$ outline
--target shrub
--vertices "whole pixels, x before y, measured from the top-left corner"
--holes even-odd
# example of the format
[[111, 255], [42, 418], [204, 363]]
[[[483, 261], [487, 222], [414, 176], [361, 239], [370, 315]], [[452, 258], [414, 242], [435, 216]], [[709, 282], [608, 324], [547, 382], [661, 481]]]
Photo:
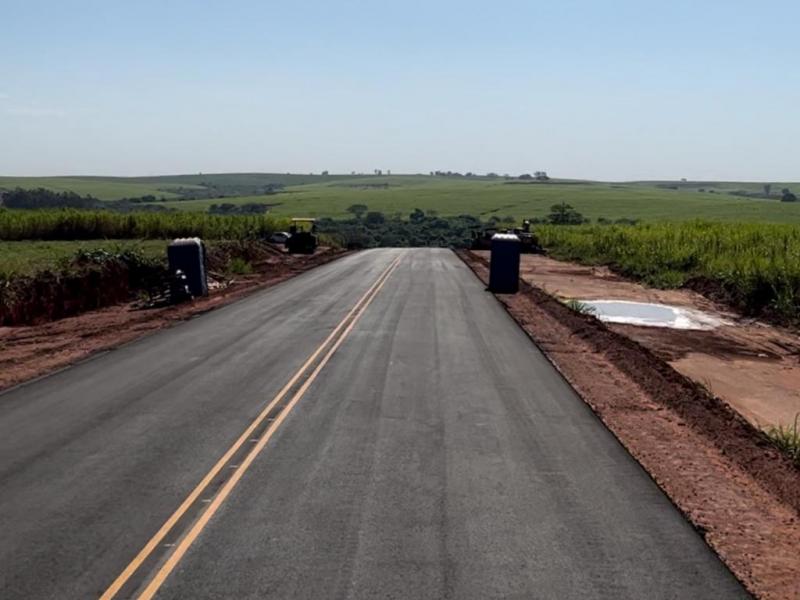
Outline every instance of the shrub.
[[251, 264], [244, 259], [239, 257], [234, 257], [230, 262], [228, 266], [228, 272], [238, 275], [242, 275], [252, 273], [253, 269]]
[[785, 426], [781, 425], [769, 428], [766, 432], [767, 436], [773, 444], [786, 454], [800, 467], [800, 413], [795, 418], [792, 426]]

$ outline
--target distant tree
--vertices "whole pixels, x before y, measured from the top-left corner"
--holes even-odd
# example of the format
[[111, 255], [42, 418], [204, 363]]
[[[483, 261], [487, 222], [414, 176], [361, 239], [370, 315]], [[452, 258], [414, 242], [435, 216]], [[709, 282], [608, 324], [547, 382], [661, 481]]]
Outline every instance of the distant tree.
[[488, 172], [486, 176], [490, 178], [497, 178], [498, 176], [498, 174], [494, 172]]
[[586, 222], [587, 220], [569, 204], [563, 202], [551, 206], [551, 212], [547, 218], [549, 223], [559, 225], [571, 225], [580, 224]]
[[533, 176], [532, 175], [528, 173], [523, 173], [525, 174], [521, 174], [519, 177], [520, 180], [532, 180], [533, 178]]
[[764, 192], [766, 197], [770, 197], [771, 189], [771, 184], [768, 183], [763, 186]]
[[254, 203], [249, 203], [238, 205], [230, 203], [224, 203], [220, 204], [212, 204], [207, 211], [212, 214], [263, 214], [269, 212], [270, 204]]
[[534, 178], [539, 181], [546, 181], [550, 179], [546, 172], [544, 171], [536, 171], [534, 174]]
[[324, 176], [328, 176], [329, 174], [330, 173], [326, 170], [325, 170], [321, 172], [321, 175]]
[[415, 208], [413, 212], [409, 216], [409, 220], [413, 223], [417, 224], [425, 220], [425, 215], [424, 211], [420, 210], [419, 208]]
[[382, 235], [379, 241], [379, 247], [400, 247], [408, 245], [407, 241], [395, 233], [391, 232], [387, 232]]
[[368, 212], [368, 206], [363, 204], [354, 204], [347, 207], [346, 211], [354, 215], [355, 217], [360, 219], [364, 213]]
[[384, 214], [380, 212], [375, 211], [371, 211], [366, 214], [365, 221], [366, 226], [375, 226], [384, 224], [386, 220]]
[[781, 202], [797, 202], [797, 196], [787, 188], [782, 189], [782, 193]]

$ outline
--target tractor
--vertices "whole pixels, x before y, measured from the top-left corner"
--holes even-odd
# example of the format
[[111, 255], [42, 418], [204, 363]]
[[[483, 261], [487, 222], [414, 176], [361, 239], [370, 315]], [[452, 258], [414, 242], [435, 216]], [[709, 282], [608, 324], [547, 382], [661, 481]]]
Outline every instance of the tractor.
[[289, 237], [286, 241], [286, 246], [288, 253], [295, 254], [313, 254], [317, 247], [318, 239], [317, 241], [315, 219], [311, 218], [292, 218], [289, 233]]
[[543, 248], [541, 247], [535, 234], [531, 232], [531, 220], [525, 219], [521, 228], [515, 228], [502, 230], [492, 227], [484, 229], [482, 232], [473, 234], [473, 238], [471, 246], [472, 250], [489, 250], [491, 247], [491, 240], [494, 234], [499, 233], [508, 233], [517, 235], [520, 239], [521, 245], [520, 249], [522, 253], [529, 253], [540, 254], [544, 253]]
[[473, 237], [471, 247], [474, 250], [489, 250], [491, 247], [491, 238], [500, 231], [496, 228], [487, 228], [480, 232], [473, 232]]
[[531, 231], [531, 221], [527, 219], [524, 219], [522, 228], [515, 228], [507, 232], [510, 233], [514, 233], [519, 237], [521, 244], [521, 252], [526, 253], [543, 254], [544, 250], [539, 243], [538, 239]]

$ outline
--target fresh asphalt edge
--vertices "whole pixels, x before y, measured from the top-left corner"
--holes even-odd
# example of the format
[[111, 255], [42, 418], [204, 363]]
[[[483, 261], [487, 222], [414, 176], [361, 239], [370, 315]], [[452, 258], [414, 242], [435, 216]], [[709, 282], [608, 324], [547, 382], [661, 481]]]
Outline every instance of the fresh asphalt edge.
[[70, 369], [98, 359], [112, 352], [132, 346], [164, 331], [170, 330], [211, 312], [222, 310], [248, 298], [257, 293], [278, 287], [315, 269], [355, 253], [355, 251], [346, 251], [326, 256], [321, 262], [302, 267], [297, 271], [290, 271], [287, 276], [274, 282], [263, 282], [246, 291], [239, 297], [227, 302], [204, 308], [180, 318], [169, 321], [164, 327], [142, 332], [138, 335], [124, 342], [103, 347], [91, 352], [84, 356], [54, 369], [8, 387], [0, 389], [0, 402], [8, 394], [59, 374]]
[[[599, 414], [577, 389], [576, 390], [556, 361], [539, 345], [531, 333], [516, 319], [507, 306], [492, 292], [487, 287], [486, 292], [491, 294], [497, 303], [501, 305], [507, 315], [525, 334], [533, 344], [553, 367], [560, 377], [575, 393], [582, 401], [585, 407], [611, 435], [617, 443], [634, 461], [640, 470], [657, 486], [672, 505], [692, 528], [702, 540], [705, 545], [720, 561], [751, 597], [757, 598], [754, 591], [737, 574], [727, 563], [724, 558], [709, 542], [706, 537], [706, 529], [693, 521], [688, 513], [676, 502], [651, 473], [637, 458], [629, 449], [622, 439], [603, 420]], [[458, 257], [472, 272], [481, 283], [485, 283], [461, 252], [454, 252]], [[479, 257], [475, 257], [479, 262], [485, 262]]]

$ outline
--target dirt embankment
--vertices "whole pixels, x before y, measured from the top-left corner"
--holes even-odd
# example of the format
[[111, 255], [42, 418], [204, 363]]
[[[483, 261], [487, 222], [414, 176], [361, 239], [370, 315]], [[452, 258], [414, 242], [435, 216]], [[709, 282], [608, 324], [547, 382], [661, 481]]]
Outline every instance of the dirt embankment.
[[[800, 537], [800, 470], [769, 444], [755, 428], [728, 405], [679, 372], [635, 340], [609, 328], [595, 318], [575, 312], [539, 288], [523, 281], [520, 294], [497, 297], [594, 411], [666, 493], [749, 590], [762, 598], [800, 598], [800, 555], [797, 551], [797, 541]], [[488, 281], [487, 258], [467, 252], [460, 255], [484, 282]]]
[[0, 325], [28, 324], [58, 319], [126, 301], [131, 297], [130, 275], [128, 266], [117, 260], [104, 265], [95, 265], [68, 273], [44, 272], [35, 276], [0, 282], [3, 287], [0, 305]]
[[[136, 252], [113, 253], [100, 248], [74, 256], [70, 263], [58, 269], [43, 270], [35, 274], [0, 281], [0, 326], [32, 325], [73, 316], [90, 310], [94, 310], [126, 302], [138, 294], [148, 296], [163, 294], [169, 286], [169, 272], [165, 263], [155, 259], [149, 259]], [[284, 251], [270, 244], [256, 240], [214, 241], [207, 245], [209, 270], [223, 273], [235, 257], [256, 268], [268, 265], [278, 257], [284, 256]]]
[[[253, 273], [237, 277], [224, 285], [213, 286], [209, 295], [180, 305], [157, 308], [144, 308], [133, 302], [118, 305], [36, 325], [0, 327], [0, 390], [23, 382], [74, 363], [96, 352], [110, 349], [154, 331], [231, 302], [255, 291], [283, 281], [294, 275], [342, 256], [345, 252], [328, 248], [321, 248], [312, 256], [293, 256], [276, 251], [252, 257]], [[241, 256], [237, 248], [222, 249], [209, 258], [210, 269], [225, 264], [227, 254]]]

